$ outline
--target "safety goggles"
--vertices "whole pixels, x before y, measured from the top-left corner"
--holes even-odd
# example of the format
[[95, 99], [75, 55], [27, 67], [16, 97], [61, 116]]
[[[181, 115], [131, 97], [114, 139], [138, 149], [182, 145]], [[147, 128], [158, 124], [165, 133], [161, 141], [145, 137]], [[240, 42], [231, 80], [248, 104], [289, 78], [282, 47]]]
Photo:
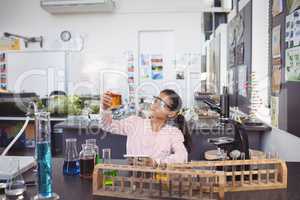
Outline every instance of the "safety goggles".
[[153, 96], [152, 103], [153, 104], [159, 105], [159, 106], [161, 109], [166, 107], [170, 109], [171, 109], [173, 108], [164, 101], [164, 100], [157, 96]]

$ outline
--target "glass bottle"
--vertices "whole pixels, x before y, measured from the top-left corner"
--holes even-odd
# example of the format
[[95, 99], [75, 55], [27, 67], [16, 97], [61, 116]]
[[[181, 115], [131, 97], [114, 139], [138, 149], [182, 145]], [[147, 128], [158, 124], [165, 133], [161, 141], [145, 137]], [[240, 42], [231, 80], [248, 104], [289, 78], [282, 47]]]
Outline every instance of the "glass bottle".
[[36, 200], [55, 199], [59, 199], [59, 196], [53, 192], [52, 187], [52, 165], [51, 144], [51, 140], [50, 117], [50, 112], [39, 112], [35, 114], [35, 123], [36, 145], [36, 159], [38, 171], [37, 170], [38, 184], [38, 194], [32, 199]]
[[92, 178], [93, 171], [95, 163], [96, 151], [95, 153], [94, 145], [90, 144], [82, 144], [82, 149], [79, 155], [80, 163], [80, 175], [82, 178], [86, 178], [88, 179]]
[[94, 149], [96, 153], [95, 162], [95, 164], [99, 164], [101, 161], [101, 159], [99, 153], [99, 148], [96, 143], [96, 139], [87, 139], [86, 142], [86, 144], [90, 144], [94, 146]]
[[80, 171], [79, 162], [79, 158], [77, 148], [77, 139], [75, 138], [70, 138], [66, 139], [66, 147], [64, 161], [63, 170], [63, 174], [66, 175], [74, 176], [75, 175], [79, 175]]

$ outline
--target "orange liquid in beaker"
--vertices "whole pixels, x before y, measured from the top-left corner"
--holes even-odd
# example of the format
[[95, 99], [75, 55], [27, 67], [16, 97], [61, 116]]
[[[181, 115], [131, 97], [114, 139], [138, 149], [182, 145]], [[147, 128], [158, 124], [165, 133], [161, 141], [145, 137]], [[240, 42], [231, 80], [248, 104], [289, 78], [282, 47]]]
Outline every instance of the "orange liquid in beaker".
[[112, 107], [112, 109], [117, 108], [119, 108], [121, 106], [122, 102], [122, 96], [120, 94], [112, 93], [110, 95], [112, 99], [111, 109]]

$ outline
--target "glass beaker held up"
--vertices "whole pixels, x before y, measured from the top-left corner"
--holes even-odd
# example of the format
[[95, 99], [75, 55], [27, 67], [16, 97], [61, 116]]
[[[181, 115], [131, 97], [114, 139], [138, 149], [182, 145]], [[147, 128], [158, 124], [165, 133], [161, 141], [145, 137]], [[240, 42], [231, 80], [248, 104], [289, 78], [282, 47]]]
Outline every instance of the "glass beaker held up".
[[94, 145], [90, 144], [82, 144], [82, 149], [79, 155], [80, 161], [80, 176], [83, 178], [88, 178], [88, 179], [92, 178], [92, 176], [94, 168], [95, 162], [96, 152], [94, 148]]
[[43, 200], [47, 199], [48, 200], [59, 199], [59, 196], [53, 192], [52, 187], [52, 165], [51, 144], [51, 140], [50, 117], [50, 112], [40, 112], [35, 113], [35, 117], [36, 151], [36, 155], [38, 170], [37, 177], [38, 175], [38, 194], [32, 199], [37, 200]]
[[75, 138], [70, 138], [66, 139], [66, 147], [64, 161], [63, 170], [63, 174], [65, 175], [69, 175], [73, 176], [75, 175], [79, 175], [80, 172], [79, 159], [77, 148], [77, 139]]

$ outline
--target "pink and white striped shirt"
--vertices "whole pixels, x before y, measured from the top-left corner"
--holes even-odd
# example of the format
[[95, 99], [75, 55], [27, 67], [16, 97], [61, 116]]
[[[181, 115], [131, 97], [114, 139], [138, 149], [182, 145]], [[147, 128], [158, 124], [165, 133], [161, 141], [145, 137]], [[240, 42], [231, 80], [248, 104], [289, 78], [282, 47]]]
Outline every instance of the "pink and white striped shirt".
[[119, 120], [113, 120], [111, 114], [107, 112], [102, 113], [102, 128], [114, 134], [118, 134], [127, 136], [127, 154], [134, 155], [147, 155], [158, 163], [182, 163], [187, 161], [187, 151], [183, 143], [184, 139], [182, 132], [177, 128], [169, 125], [165, 125], [160, 131], [156, 132], [152, 131], [150, 119], [144, 119], [140, 117], [136, 116], [131, 116], [125, 119]]

